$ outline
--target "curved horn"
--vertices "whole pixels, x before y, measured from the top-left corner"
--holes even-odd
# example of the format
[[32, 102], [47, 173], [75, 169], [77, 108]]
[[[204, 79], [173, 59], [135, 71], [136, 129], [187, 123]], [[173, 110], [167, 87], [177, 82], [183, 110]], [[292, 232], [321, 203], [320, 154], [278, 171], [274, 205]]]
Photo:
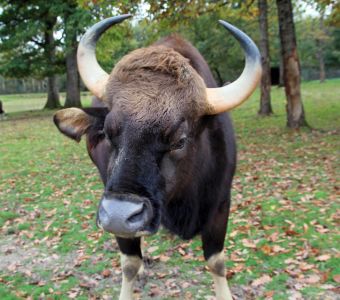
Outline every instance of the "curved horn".
[[261, 55], [255, 43], [243, 32], [232, 25], [222, 20], [218, 22], [229, 31], [239, 42], [245, 54], [245, 66], [243, 72], [237, 80], [226, 86], [218, 88], [207, 88], [207, 100], [209, 104], [208, 114], [217, 114], [223, 112], [228, 111], [241, 104], [252, 94], [261, 78], [262, 69], [261, 64]]
[[96, 48], [96, 43], [102, 34], [109, 28], [113, 25], [121, 22], [127, 18], [132, 16], [129, 14], [108, 18], [97, 23], [87, 30], [83, 37], [81, 39], [79, 43], [77, 54], [78, 69], [82, 79], [85, 85], [94, 95], [100, 99], [102, 99], [105, 91], [105, 87], [107, 83], [109, 75], [101, 68], [97, 61], [95, 52]]

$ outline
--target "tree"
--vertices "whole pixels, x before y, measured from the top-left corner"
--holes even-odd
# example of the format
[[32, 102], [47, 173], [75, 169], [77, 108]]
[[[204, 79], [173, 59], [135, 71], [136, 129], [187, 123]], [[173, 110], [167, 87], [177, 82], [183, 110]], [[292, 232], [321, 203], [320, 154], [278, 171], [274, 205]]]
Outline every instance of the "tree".
[[141, 46], [152, 43], [161, 37], [176, 32], [188, 40], [197, 48], [207, 61], [218, 85], [222, 85], [237, 78], [242, 70], [244, 62], [240, 50], [239, 46], [235, 41], [218, 23], [218, 19], [223, 19], [240, 28], [247, 33], [254, 32], [253, 38], [257, 38], [256, 22], [257, 12], [256, 8], [252, 4], [253, 0], [237, 1], [203, 1], [199, 0], [191, 1], [189, 6], [185, 1], [153, 0], [146, 0], [149, 6], [148, 13], [148, 17], [140, 22], [137, 29], [137, 39]]
[[324, 55], [324, 45], [325, 31], [324, 22], [325, 10], [321, 8], [320, 12], [319, 25], [319, 35], [316, 39], [317, 50], [317, 56], [319, 63], [319, 71], [320, 83], [324, 82], [326, 78], [325, 64]]
[[[337, 27], [337, 23], [340, 17], [336, 14], [340, 12], [340, 5], [338, 1], [334, 0], [305, 0], [305, 4], [312, 8], [318, 12], [318, 16], [312, 16], [301, 18], [299, 22], [300, 27], [298, 31], [299, 41], [298, 39], [299, 49], [303, 49], [299, 53], [305, 56], [299, 56], [311, 65], [319, 68], [319, 77], [320, 83], [324, 82], [326, 78], [326, 70], [329, 65], [327, 67], [327, 56], [333, 49], [332, 35], [335, 28], [331, 26]], [[316, 55], [311, 55], [312, 52]], [[304, 12], [303, 7], [302, 10]]]
[[41, 78], [48, 77], [48, 82], [47, 86], [48, 94], [47, 101], [45, 107], [50, 108], [56, 108], [60, 106], [56, 75], [58, 67], [58, 58], [56, 52], [56, 48], [58, 43], [54, 38], [53, 32], [57, 21], [57, 17], [54, 12], [52, 3], [41, 0], [32, 1], [32, 2], [16, 0], [0, 0], [2, 11], [0, 18], [0, 49], [2, 53], [0, 58], [1, 62], [0, 72], [5, 76], [13, 78], [23, 78], [29, 76]]
[[[235, 41], [218, 23], [218, 19], [223, 19], [237, 26], [246, 32], [256, 32], [256, 10], [252, 4], [253, 0], [239, 1], [203, 1], [199, 0], [191, 1], [189, 6], [186, 2], [178, 0], [173, 1], [163, 0], [125, 1], [116, 2], [115, 10], [124, 13], [136, 11], [144, 7], [144, 17], [134, 27], [125, 22], [108, 31], [98, 43], [97, 57], [105, 70], [110, 71], [112, 64], [129, 50], [150, 44], [162, 37], [175, 32], [179, 33], [193, 43], [203, 55], [207, 61], [219, 85], [223, 85], [226, 82], [235, 80], [243, 69], [243, 57], [240, 53], [239, 45]], [[107, 12], [102, 10], [113, 1], [101, 0], [96, 1], [86, 0], [78, 0], [87, 8], [99, 10], [102, 18]], [[145, 8], [147, 8], [147, 15], [145, 16]]]
[[78, 45], [77, 38], [78, 32], [82, 32], [84, 30], [83, 19], [87, 20], [87, 12], [79, 7], [76, 1], [73, 0], [63, 1], [61, 14], [63, 18], [64, 22], [64, 37], [65, 43], [64, 51], [65, 55], [66, 77], [66, 97], [64, 107], [81, 107], [80, 88], [80, 80], [78, 72], [77, 61], [77, 49]]
[[270, 93], [271, 87], [270, 57], [269, 50], [268, 30], [267, 7], [267, 0], [258, 0], [259, 17], [260, 37], [260, 50], [262, 58], [262, 67], [261, 90], [260, 107], [259, 112], [258, 110], [259, 115], [267, 116], [273, 113], [271, 105], [271, 97]]
[[60, 103], [59, 92], [57, 82], [57, 78], [55, 73], [53, 67], [56, 63], [56, 49], [53, 31], [57, 18], [53, 16], [49, 16], [45, 21], [44, 36], [44, 43], [43, 45], [45, 60], [48, 65], [44, 68], [46, 68], [45, 73], [48, 77], [47, 92], [47, 101], [44, 108], [51, 109], [58, 108], [61, 106]]
[[283, 70], [285, 91], [287, 102], [286, 108], [287, 112], [287, 127], [297, 129], [303, 126], [308, 126], [305, 117], [304, 109], [301, 97], [300, 84], [301, 80], [300, 75], [300, 65], [298, 56], [293, 17], [293, 13], [291, 0], [277, 0], [277, 5], [279, 21], [279, 29], [281, 45], [281, 53], [283, 60]]

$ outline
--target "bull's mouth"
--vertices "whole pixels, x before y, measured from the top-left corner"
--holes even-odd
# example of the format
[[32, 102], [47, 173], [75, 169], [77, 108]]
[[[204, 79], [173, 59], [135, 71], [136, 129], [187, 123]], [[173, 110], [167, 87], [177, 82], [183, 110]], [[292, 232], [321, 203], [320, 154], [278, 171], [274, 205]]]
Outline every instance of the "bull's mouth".
[[105, 231], [124, 238], [131, 238], [154, 234], [158, 230], [159, 224], [159, 214], [157, 209], [155, 209], [148, 198], [129, 194], [112, 194], [108, 195], [104, 195], [99, 205], [97, 216], [97, 226]]

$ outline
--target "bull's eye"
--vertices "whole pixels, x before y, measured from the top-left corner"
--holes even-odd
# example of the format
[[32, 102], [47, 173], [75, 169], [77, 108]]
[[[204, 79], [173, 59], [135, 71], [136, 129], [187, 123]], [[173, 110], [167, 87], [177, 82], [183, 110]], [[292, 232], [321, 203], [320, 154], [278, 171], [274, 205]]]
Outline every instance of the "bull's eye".
[[100, 138], [104, 139], [111, 144], [111, 139], [107, 132], [105, 130], [102, 130], [98, 131], [98, 136], [100, 136]]
[[110, 138], [106, 131], [103, 132], [104, 134], [105, 139], [110, 140]]
[[102, 138], [105, 138], [105, 134], [104, 130], [98, 130], [97, 135]]
[[172, 150], [177, 150], [181, 149], [185, 146], [186, 140], [186, 138], [184, 137], [182, 138], [177, 142], [175, 144], [171, 145], [171, 150], [174, 151]]
[[105, 129], [102, 131], [102, 133], [104, 137], [107, 141], [111, 141], [111, 137], [110, 136]]

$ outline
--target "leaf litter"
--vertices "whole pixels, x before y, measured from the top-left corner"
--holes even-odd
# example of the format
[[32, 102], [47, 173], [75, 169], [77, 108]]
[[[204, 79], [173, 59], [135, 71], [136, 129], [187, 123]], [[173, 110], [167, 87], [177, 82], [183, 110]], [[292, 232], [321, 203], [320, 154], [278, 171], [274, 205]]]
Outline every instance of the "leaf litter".
[[[243, 145], [239, 152], [239, 171], [234, 181], [233, 203], [226, 248], [226, 274], [235, 299], [271, 299], [277, 296], [288, 299], [337, 299], [339, 295], [339, 247], [335, 243], [340, 221], [340, 212], [336, 205], [339, 198], [339, 187], [336, 180], [338, 158], [334, 152], [336, 131], [291, 133], [279, 132], [281, 141], [277, 142], [278, 131], [264, 128], [257, 131], [263, 139], [258, 141], [251, 133], [239, 136], [239, 144]], [[0, 283], [19, 297], [28, 299], [67, 295], [71, 300], [83, 296], [93, 299], [113, 299], [119, 293], [121, 274], [117, 244], [109, 236], [99, 231], [94, 225], [96, 201], [100, 196], [101, 186], [95, 170], [89, 161], [85, 151], [79, 153], [79, 147], [67, 142], [55, 132], [51, 138], [53, 145], [34, 145], [44, 150], [38, 152], [45, 157], [38, 168], [45, 171], [30, 170], [38, 159], [27, 152], [27, 164], [15, 165], [15, 161], [6, 162], [8, 175], [0, 183], [0, 191], [4, 220], [1, 229], [0, 256]], [[159, 234], [146, 240], [145, 274], [139, 278], [134, 292], [137, 298], [150, 299], [174, 298], [179, 299], [214, 299], [212, 280], [205, 265], [199, 239], [183, 242], [161, 230]], [[35, 120], [36, 124], [32, 124], [27, 120], [19, 120], [15, 126], [23, 132], [29, 128], [37, 137], [32, 143], [52, 130], [47, 120]], [[63, 145], [63, 153], [51, 158], [45, 146], [59, 149], [57, 145]], [[45, 289], [33, 295], [29, 291], [28, 286]], [[5, 131], [14, 138], [16, 133], [7, 126]], [[24, 158], [29, 143], [21, 145]], [[70, 166], [79, 165], [82, 170], [75, 172]], [[21, 284], [17, 285], [17, 277], [24, 278]], [[43, 127], [47, 130], [39, 133]]]

